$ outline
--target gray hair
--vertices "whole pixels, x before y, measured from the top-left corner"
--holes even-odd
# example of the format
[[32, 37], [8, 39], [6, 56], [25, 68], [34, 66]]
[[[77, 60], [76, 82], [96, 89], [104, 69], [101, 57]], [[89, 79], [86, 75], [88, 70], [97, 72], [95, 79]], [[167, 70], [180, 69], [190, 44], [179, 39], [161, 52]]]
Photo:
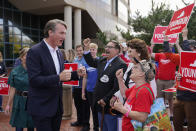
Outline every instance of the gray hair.
[[52, 19], [54, 20], [49, 20], [46, 24], [44, 28], [44, 37], [47, 38], [49, 37], [48, 31], [51, 30], [53, 32], [55, 32], [55, 28], [57, 24], [61, 24], [62, 25], [67, 29], [67, 25], [64, 21], [57, 19]]
[[155, 75], [155, 71], [153, 67], [151, 62], [145, 60], [141, 60], [139, 63], [143, 72], [145, 72], [145, 79], [147, 83], [148, 81], [148, 83], [152, 80], [154, 79]]

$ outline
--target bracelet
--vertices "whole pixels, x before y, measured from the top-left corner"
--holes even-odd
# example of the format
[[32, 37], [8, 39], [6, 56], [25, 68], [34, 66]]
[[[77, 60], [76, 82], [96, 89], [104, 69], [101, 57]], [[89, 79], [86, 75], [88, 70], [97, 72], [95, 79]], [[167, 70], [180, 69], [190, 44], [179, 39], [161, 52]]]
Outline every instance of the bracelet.
[[124, 114], [127, 118], [128, 116], [128, 115], [131, 110], [132, 109], [128, 109], [128, 111]]

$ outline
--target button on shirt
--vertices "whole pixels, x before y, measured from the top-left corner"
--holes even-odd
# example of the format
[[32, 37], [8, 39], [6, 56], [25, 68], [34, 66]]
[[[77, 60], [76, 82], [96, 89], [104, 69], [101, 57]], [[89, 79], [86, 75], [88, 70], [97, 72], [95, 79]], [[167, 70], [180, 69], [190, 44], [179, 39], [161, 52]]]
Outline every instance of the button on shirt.
[[54, 62], [57, 74], [60, 74], [60, 65], [57, 54], [58, 47], [54, 48], [56, 49], [52, 48], [44, 39], [44, 41], [46, 44], [49, 50], [52, 57], [53, 61]]

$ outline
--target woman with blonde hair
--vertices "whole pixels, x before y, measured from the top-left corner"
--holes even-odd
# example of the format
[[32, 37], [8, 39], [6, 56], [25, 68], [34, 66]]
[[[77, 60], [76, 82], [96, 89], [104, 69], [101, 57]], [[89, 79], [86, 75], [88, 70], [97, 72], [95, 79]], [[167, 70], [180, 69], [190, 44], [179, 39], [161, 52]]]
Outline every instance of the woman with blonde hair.
[[64, 60], [68, 61], [65, 63], [72, 63], [76, 55], [75, 56], [75, 51], [72, 49], [70, 49], [66, 51], [65, 53], [65, 57], [66, 59]]
[[10, 123], [13, 127], [16, 127], [16, 131], [23, 131], [23, 128], [28, 128], [28, 131], [33, 131], [34, 129], [34, 127], [32, 119], [30, 115], [28, 115], [26, 109], [25, 110], [26, 104], [29, 84], [27, 71], [26, 64], [26, 56], [29, 49], [30, 48], [23, 48], [21, 52], [20, 53], [20, 58], [22, 63], [13, 69], [10, 74], [8, 79], [8, 83], [10, 86], [9, 98], [5, 109], [5, 114], [10, 114], [10, 107], [12, 103], [12, 112], [11, 116]]

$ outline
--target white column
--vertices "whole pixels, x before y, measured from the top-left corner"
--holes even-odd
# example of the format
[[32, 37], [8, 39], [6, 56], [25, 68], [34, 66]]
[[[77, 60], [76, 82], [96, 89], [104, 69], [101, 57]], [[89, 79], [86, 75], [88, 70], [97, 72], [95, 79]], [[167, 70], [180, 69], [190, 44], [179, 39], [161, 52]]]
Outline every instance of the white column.
[[78, 45], [82, 44], [81, 41], [81, 32], [82, 34], [81, 29], [81, 9], [75, 9], [74, 14], [74, 40], [75, 46]]
[[65, 39], [64, 49], [69, 50], [67, 49], [72, 49], [72, 7], [70, 6], [65, 6], [64, 9], [64, 21], [66, 22], [67, 26], [66, 38]]

